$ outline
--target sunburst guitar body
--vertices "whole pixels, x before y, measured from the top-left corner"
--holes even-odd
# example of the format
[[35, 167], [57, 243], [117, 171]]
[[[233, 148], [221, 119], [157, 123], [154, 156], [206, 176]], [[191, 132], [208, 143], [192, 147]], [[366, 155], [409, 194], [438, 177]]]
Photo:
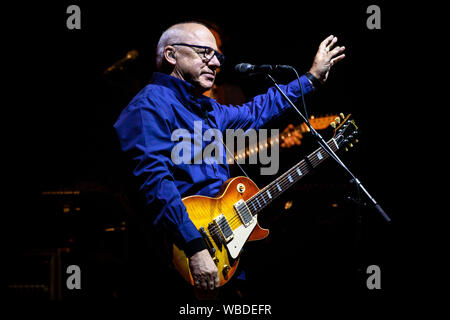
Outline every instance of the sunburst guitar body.
[[[214, 262], [216, 263], [219, 273], [220, 286], [223, 286], [232, 277], [235, 272], [239, 262], [240, 251], [247, 241], [251, 241], [264, 239], [269, 234], [269, 230], [260, 227], [257, 221], [257, 215], [247, 219], [242, 218], [236, 207], [242, 204], [260, 191], [252, 180], [245, 177], [236, 177], [226, 181], [223, 186], [217, 197], [213, 198], [204, 196], [190, 196], [182, 199], [190, 218], [194, 224], [200, 231], [203, 237]], [[184, 279], [193, 284], [193, 279], [189, 267], [189, 261], [184, 252], [174, 244], [173, 249], [173, 260], [175, 267]], [[230, 236], [230, 229], [232, 233]]]

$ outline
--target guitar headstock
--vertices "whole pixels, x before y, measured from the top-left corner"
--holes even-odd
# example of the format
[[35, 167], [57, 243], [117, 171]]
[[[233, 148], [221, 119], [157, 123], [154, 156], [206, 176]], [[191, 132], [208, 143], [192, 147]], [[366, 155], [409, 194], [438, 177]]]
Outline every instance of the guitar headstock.
[[[318, 116], [316, 116], [312, 115], [309, 120], [310, 123], [313, 128], [317, 130], [321, 130], [326, 129], [329, 125], [338, 115], [334, 114], [330, 114], [332, 115]], [[305, 127], [307, 128], [306, 124]]]
[[355, 121], [351, 118], [351, 114], [345, 116], [341, 112], [340, 116], [335, 118], [335, 121], [330, 123], [330, 125], [334, 130], [334, 135], [333, 137], [337, 144], [339, 149], [344, 148], [346, 152], [349, 147], [353, 147], [353, 144], [357, 143], [358, 141], [357, 137], [359, 133], [358, 128], [355, 123]]

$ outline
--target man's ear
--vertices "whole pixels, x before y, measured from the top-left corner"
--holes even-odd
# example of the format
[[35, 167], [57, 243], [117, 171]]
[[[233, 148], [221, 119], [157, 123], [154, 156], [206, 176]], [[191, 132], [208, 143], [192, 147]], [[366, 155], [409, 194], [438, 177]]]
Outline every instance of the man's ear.
[[175, 48], [172, 46], [166, 46], [164, 50], [164, 56], [166, 60], [169, 64], [174, 65], [176, 64], [175, 52]]

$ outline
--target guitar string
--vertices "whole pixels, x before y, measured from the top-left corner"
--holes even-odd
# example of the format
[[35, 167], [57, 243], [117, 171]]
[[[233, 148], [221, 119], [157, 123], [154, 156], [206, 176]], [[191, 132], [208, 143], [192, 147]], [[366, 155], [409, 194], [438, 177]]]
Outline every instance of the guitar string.
[[[258, 209], [254, 202], [257, 198], [261, 196], [266, 205], [272, 201], [271, 197], [268, 200], [264, 194], [268, 190], [274, 192], [274, 195], [277, 195], [280, 191], [275, 190], [276, 183], [281, 184], [280, 188], [285, 190], [285, 187], [293, 184], [300, 180], [303, 176], [309, 173], [309, 166], [306, 161], [302, 161], [289, 170], [281, 177], [276, 180], [261, 190], [246, 201], [249, 207], [253, 206], [256, 210], [253, 210], [256, 212], [263, 208], [259, 205], [260, 209]], [[310, 163], [315, 167], [329, 156], [324, 157], [321, 159], [317, 158], [317, 153], [321, 151], [321, 147], [314, 152], [309, 156], [315, 156], [311, 159], [308, 157]], [[297, 171], [296, 175], [297, 168], [304, 172], [299, 176]], [[289, 176], [291, 176], [292, 182], [290, 181]], [[252, 211], [250, 207], [250, 211]], [[294, 174], [294, 176], [291, 175]]]
[[[246, 202], [248, 205], [251, 214], [254, 215], [270, 203], [283, 191], [275, 190], [276, 183], [281, 189], [285, 190], [300, 180], [304, 176], [310, 172], [309, 164], [305, 161], [303, 161], [298, 164], [289, 170], [281, 177], [266, 187], [262, 189], [256, 194], [247, 200]], [[314, 168], [323, 161], [328, 158], [327, 154], [320, 159], [319, 159], [317, 155], [323, 148], [319, 148], [308, 157], [309, 161]], [[272, 198], [266, 198], [265, 194], [267, 190], [272, 191], [276, 197]], [[330, 140], [328, 144], [336, 151], [337, 147]], [[300, 175], [296, 174], [297, 169], [303, 170], [303, 174]], [[265, 202], [262, 208], [259, 203], [258, 198]], [[229, 220], [232, 222], [237, 218], [234, 217]], [[255, 199], [258, 205], [258, 207], [255, 203]]]
[[[289, 170], [281, 177], [266, 187], [261, 190], [256, 194], [252, 197], [247, 200], [246, 203], [249, 211], [253, 215], [261, 209], [264, 208], [260, 206], [258, 199], [259, 197], [261, 202], [264, 201], [264, 205], [268, 205], [274, 199], [266, 199], [264, 192], [268, 190], [274, 192], [274, 196], [278, 194], [274, 189], [277, 183], [280, 188], [285, 190], [302, 178], [303, 176], [294, 175], [293, 179], [291, 175], [298, 169], [302, 169], [305, 175], [309, 172], [308, 168], [309, 166], [306, 161], [303, 161], [298, 164]], [[321, 151], [321, 147], [311, 154], [308, 158], [313, 167], [315, 167], [328, 157], [320, 159], [317, 157], [317, 153]], [[240, 224], [241, 226], [239, 214], [236, 214], [230, 218], [229, 223], [232, 229], [239, 226]], [[252, 212], [251, 206], [257, 209]], [[254, 202], [255, 201], [258, 203], [259, 209], [257, 207]], [[290, 181], [289, 176], [291, 176], [292, 182]]]
[[[291, 175], [292, 183], [289, 179], [289, 176], [297, 170], [297, 168], [303, 169], [306, 174], [310, 171], [305, 171], [305, 169], [309, 169], [309, 164], [304, 160], [289, 170], [282, 176], [250, 198], [245, 202], [248, 204], [252, 204], [256, 209], [253, 214], [249, 206], [247, 206], [249, 211], [253, 215], [260, 211], [264, 207], [257, 208], [254, 202], [257, 198], [257, 195], [261, 195], [265, 200], [265, 206], [275, 199], [265, 199], [263, 192], [270, 189], [274, 189], [276, 185], [273, 184], [277, 181], [277, 182], [281, 189], [285, 190], [295, 183], [303, 177], [303, 175], [300, 176], [296, 175], [293, 179]], [[326, 159], [329, 158], [327, 154], [320, 160], [317, 155], [323, 148], [319, 148], [312, 153], [307, 157], [309, 161], [314, 168]], [[232, 230], [242, 225], [240, 217], [238, 212], [227, 221], [229, 225]], [[220, 230], [215, 232], [210, 232], [211, 237], [220, 235]], [[336, 146], [332, 143], [331, 139], [328, 144], [334, 149], [337, 150]], [[276, 189], [271, 191], [275, 191], [274, 194], [277, 194]], [[309, 158], [312, 156], [312, 159]]]
[[[265, 200], [263, 192], [274, 188], [274, 184], [277, 180], [278, 185], [282, 184], [284, 190], [285, 190], [294, 184], [305, 175], [297, 176], [293, 176], [296, 178], [288, 177], [298, 168], [304, 169], [309, 169], [310, 165], [314, 168], [330, 156], [327, 153], [319, 159], [318, 154], [320, 151], [324, 151], [323, 148], [319, 148], [312, 153], [307, 157], [309, 163], [304, 160], [299, 163], [295, 166], [289, 170], [279, 178], [272, 183], [261, 190], [254, 195], [246, 201], [246, 204], [252, 204], [256, 210], [252, 214], [252, 210], [247, 206], [248, 209], [252, 215], [253, 215], [260, 211], [264, 206], [258, 209], [254, 203], [254, 201], [258, 199], [259, 195]], [[231, 216], [230, 221], [226, 220], [232, 231], [241, 225], [240, 220], [239, 214], [237, 212], [232, 218]], [[328, 146], [336, 152], [338, 148], [332, 141], [337, 142], [334, 139], [327, 142]], [[220, 230], [215, 232], [211, 232], [209, 236], [207, 233], [207, 237], [211, 238], [220, 234]], [[270, 202], [274, 200], [277, 196], [273, 199], [268, 199], [265, 201], [265, 205], [269, 204]], [[309, 171], [304, 172], [308, 173]], [[289, 180], [292, 179], [292, 182]], [[277, 194], [276, 192], [273, 194]]]
[[[319, 148], [304, 159], [272, 183], [259, 191], [245, 202], [247, 204], [247, 208], [250, 214], [254, 215], [275, 199], [283, 191], [277, 190], [280, 192], [277, 194], [276, 190], [272, 190], [277, 186], [281, 189], [285, 190], [294, 184], [305, 175], [291, 177], [291, 174], [299, 168], [304, 170], [311, 166], [314, 168], [328, 157], [327, 153], [320, 160], [317, 155], [324, 148]], [[231, 229], [232, 231], [243, 224], [240, 222], [241, 218], [238, 212], [228, 220], [226, 218], [225, 221]], [[266, 199], [263, 192], [268, 190], [276, 191], [274, 192], [275, 198]], [[221, 234], [222, 230], [217, 230], [213, 232], [206, 233], [207, 237], [212, 239], [212, 238]], [[334, 152], [338, 149], [332, 141], [336, 142], [336, 139], [332, 139], [326, 143]], [[261, 207], [258, 201], [260, 194], [264, 202], [264, 206]], [[257, 201], [260, 208], [258, 209], [253, 201]], [[253, 205], [256, 211], [252, 212], [250, 205]], [[309, 172], [309, 170], [305, 172], [305, 174]], [[304, 160], [308, 159], [308, 161]]]
[[[293, 182], [288, 181], [287, 177], [282, 178], [278, 182], [282, 189], [285, 190], [294, 184], [303, 177], [298, 175]], [[241, 220], [237, 212], [229, 221], [227, 221], [232, 231], [243, 224], [239, 221]], [[221, 237], [221, 231], [217, 230], [210, 233], [206, 235], [213, 240], [217, 236]], [[321, 159], [317, 159], [309, 160], [314, 167], [321, 163], [325, 158]], [[302, 165], [297, 166], [300, 167], [304, 170], [309, 166], [305, 163]], [[266, 200], [267, 204], [268, 204], [273, 200], [269, 199], [269, 201]], [[247, 204], [249, 200], [253, 200], [255, 196], [247, 200]], [[249, 209], [251, 214], [254, 215], [251, 211], [250, 207]], [[255, 213], [259, 211], [258, 208]], [[274, 188], [274, 186], [271, 187]]]
[[[303, 177], [297, 175], [292, 178], [292, 174], [293, 174], [297, 168], [304, 172], [306, 175], [307, 171], [308, 165], [304, 163], [294, 167], [296, 169], [286, 172], [284, 177], [280, 178], [279, 180], [275, 180], [273, 184], [263, 189], [256, 195], [250, 198], [246, 202], [248, 207], [251, 214], [254, 215], [263, 208], [274, 200], [280, 194], [292, 185], [298, 181]], [[266, 197], [266, 192], [268, 191], [275, 195], [271, 198]], [[235, 222], [238, 217], [234, 217], [230, 219], [230, 223], [232, 223], [235, 227]], [[282, 190], [281, 192], [277, 188], [277, 184]], [[289, 179], [289, 176], [291, 175], [292, 183]], [[264, 202], [264, 206], [259, 205], [262, 202]], [[316, 165], [315, 160], [313, 165]]]
[[[286, 172], [277, 182], [281, 189], [285, 190], [294, 184], [301, 179], [303, 175], [299, 176], [291, 177], [293, 181], [291, 183], [288, 176], [298, 168], [303, 169], [305, 173], [309, 173], [304, 169], [308, 169], [309, 166], [306, 161], [303, 160], [295, 166]], [[313, 167], [315, 167], [325, 160], [329, 156], [327, 155], [320, 159], [317, 157], [317, 153], [323, 149], [321, 148], [315, 151], [308, 157], [309, 161]], [[238, 213], [237, 213], [231, 217], [229, 221], [227, 221], [231, 229], [235, 229], [241, 225], [240, 221], [240, 217]], [[263, 191], [269, 190], [269, 188], [274, 189], [276, 185], [272, 185], [276, 180], [275, 181], [266, 187], [262, 189], [257, 193], [264, 197]], [[248, 204], [253, 204], [257, 197], [256, 194], [250, 198], [245, 202]], [[220, 231], [210, 232], [209, 237], [219, 236], [221, 232]], [[269, 204], [272, 201], [277, 197], [265, 200], [265, 205]], [[254, 206], [257, 210], [253, 213], [249, 206], [247, 206], [249, 211], [253, 215], [260, 210]], [[309, 158], [313, 155], [312, 159]], [[275, 191], [274, 194], [278, 194]]]
[[[239, 214], [236, 213], [228, 222], [231, 229], [234, 230], [242, 224], [240, 220]], [[301, 178], [301, 176], [299, 176], [296, 180], [291, 183], [288, 179], [283, 179], [279, 180], [279, 184], [283, 186], [281, 187], [285, 190], [291, 186]], [[209, 237], [214, 240], [213, 237], [219, 236], [221, 235], [221, 231], [219, 230], [214, 231], [216, 232], [210, 232], [210, 233]], [[313, 160], [315, 161], [311, 161], [314, 166], [320, 164], [321, 160]], [[259, 211], [260, 210], [256, 210], [253, 214], [251, 210], [250, 208], [250, 214], [254, 215], [255, 213]], [[266, 204], [268, 204], [273, 200], [269, 199]], [[303, 168], [307, 167], [304, 164]]]

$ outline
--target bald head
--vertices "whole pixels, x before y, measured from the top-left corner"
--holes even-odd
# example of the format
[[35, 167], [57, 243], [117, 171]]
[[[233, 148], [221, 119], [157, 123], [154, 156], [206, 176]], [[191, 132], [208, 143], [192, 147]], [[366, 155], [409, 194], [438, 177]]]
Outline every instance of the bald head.
[[[208, 28], [208, 27], [200, 23], [196, 22], [188, 22], [176, 24], [170, 27], [165, 31], [164, 31], [159, 40], [156, 51], [156, 66], [158, 71], [162, 70], [164, 65], [164, 51], [165, 47], [174, 43], [185, 43], [201, 45], [210, 45], [210, 43], [214, 43], [214, 49], [217, 49], [217, 45], [214, 36]], [[204, 43], [206, 39], [209, 44]]]

